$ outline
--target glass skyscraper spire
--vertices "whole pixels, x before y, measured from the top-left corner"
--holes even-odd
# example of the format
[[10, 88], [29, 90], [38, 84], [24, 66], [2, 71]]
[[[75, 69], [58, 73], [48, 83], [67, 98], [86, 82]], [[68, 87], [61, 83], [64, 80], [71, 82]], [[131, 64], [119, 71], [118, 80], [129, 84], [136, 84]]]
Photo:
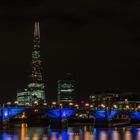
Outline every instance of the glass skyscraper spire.
[[33, 42], [32, 59], [32, 69], [30, 79], [30, 81], [26, 90], [21, 91], [17, 93], [17, 99], [19, 103], [19, 105], [28, 105], [30, 106], [37, 105], [45, 100], [45, 90], [43, 78], [42, 71], [42, 63], [40, 53], [40, 30], [39, 23], [40, 22], [36, 21], [34, 27], [34, 35]]
[[31, 81], [28, 85], [28, 89], [32, 92], [32, 96], [36, 99], [43, 99], [44, 101], [45, 97], [45, 91], [43, 79], [42, 72], [42, 63], [40, 55], [40, 31], [39, 22], [35, 22], [34, 33], [34, 41], [32, 53], [32, 68], [31, 77]]
[[39, 22], [35, 22], [34, 37], [34, 44], [32, 54], [32, 70], [31, 79], [33, 83], [41, 83], [43, 82], [42, 75], [42, 67], [40, 55], [40, 35]]

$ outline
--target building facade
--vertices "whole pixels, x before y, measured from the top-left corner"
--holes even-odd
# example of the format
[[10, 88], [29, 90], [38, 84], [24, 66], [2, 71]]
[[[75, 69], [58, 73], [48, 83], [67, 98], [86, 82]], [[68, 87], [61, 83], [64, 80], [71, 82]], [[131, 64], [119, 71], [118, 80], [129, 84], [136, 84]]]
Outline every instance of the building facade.
[[31, 103], [32, 99], [32, 96], [31, 98], [30, 91], [29, 93], [27, 89], [23, 89], [25, 90], [21, 90], [17, 92], [17, 100], [19, 105], [24, 106], [32, 106], [32, 101]]
[[63, 105], [67, 104], [66, 105], [70, 103], [74, 103], [75, 101], [75, 81], [70, 78], [66, 78], [65, 80], [59, 80], [58, 83], [58, 97], [57, 98], [58, 104], [65, 104]]

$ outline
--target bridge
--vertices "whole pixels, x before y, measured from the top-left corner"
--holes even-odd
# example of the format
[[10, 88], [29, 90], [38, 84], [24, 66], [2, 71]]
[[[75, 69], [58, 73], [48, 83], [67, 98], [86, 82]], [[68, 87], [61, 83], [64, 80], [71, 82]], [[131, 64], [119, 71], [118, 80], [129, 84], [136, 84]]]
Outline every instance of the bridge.
[[[79, 109], [71, 108], [38, 108], [20, 107], [18, 106], [14, 107], [10, 107], [4, 106], [6, 107], [0, 108], [0, 115], [1, 121], [7, 121], [11, 119], [12, 118], [25, 113], [27, 114], [27, 116], [33, 112], [36, 112], [42, 115], [54, 120], [58, 119], [65, 120], [70, 118], [74, 116], [79, 113], [80, 113], [80, 111]], [[140, 120], [140, 111], [131, 111], [127, 110], [127, 111], [116, 109], [104, 110], [106, 109], [96, 109], [98, 110], [91, 109], [93, 110], [88, 110], [90, 116], [91, 116], [96, 120], [105, 120], [103, 119], [111, 120], [119, 115], [123, 115], [127, 116], [131, 119], [136, 120]], [[85, 110], [82, 110], [86, 112], [87, 112], [86, 108]]]
[[0, 108], [0, 117], [3, 121], [8, 120], [11, 118], [15, 117], [24, 113], [26, 113], [28, 115], [32, 114], [33, 112], [36, 113], [46, 116], [47, 116], [52, 119], [67, 119], [71, 117], [77, 113], [77, 110], [72, 108], [38, 108], [34, 107], [36, 108], [24, 107], [20, 107], [16, 106], [18, 107], [6, 107]]

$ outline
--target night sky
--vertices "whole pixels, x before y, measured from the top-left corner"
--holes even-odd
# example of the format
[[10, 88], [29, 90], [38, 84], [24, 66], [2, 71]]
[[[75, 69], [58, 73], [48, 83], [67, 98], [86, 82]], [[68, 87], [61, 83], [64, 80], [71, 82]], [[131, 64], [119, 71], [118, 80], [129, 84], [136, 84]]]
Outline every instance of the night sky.
[[95, 91], [113, 90], [126, 91], [133, 91], [140, 92], [140, 1], [124, 0], [69, 0], [71, 1], [63, 0], [0, 0], [0, 95], [1, 99], [12, 99], [16, 97], [16, 90], [26, 88], [31, 70], [31, 53], [33, 45], [33, 31], [35, 19], [39, 19], [41, 26], [41, 53], [43, 60], [44, 73], [47, 96], [49, 100], [56, 97], [57, 89], [57, 80], [65, 78], [66, 73], [72, 73], [73, 77], [76, 81], [77, 85], [77, 90], [76, 94], [80, 97], [85, 97]]

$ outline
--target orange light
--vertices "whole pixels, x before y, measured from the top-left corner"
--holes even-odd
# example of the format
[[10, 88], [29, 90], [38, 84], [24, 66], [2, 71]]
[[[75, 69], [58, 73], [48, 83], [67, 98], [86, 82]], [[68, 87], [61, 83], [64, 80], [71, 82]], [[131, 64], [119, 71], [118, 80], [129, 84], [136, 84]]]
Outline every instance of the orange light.
[[23, 112], [21, 118], [24, 119], [26, 118], [26, 116], [25, 112]]
[[38, 109], [34, 109], [34, 112], [38, 112]]

